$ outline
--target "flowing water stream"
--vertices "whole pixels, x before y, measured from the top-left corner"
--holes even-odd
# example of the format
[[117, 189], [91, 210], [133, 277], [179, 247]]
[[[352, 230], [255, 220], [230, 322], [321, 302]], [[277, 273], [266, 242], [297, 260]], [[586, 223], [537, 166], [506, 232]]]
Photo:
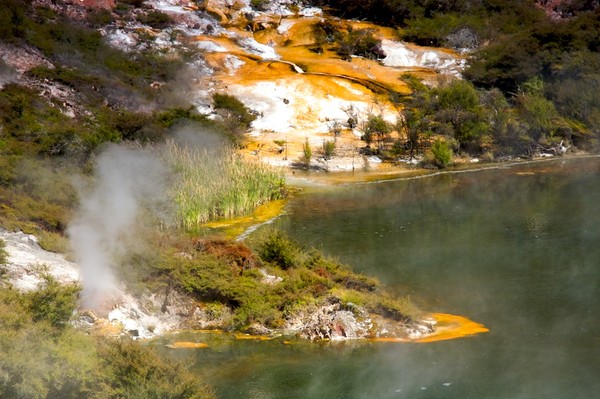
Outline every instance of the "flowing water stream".
[[290, 202], [286, 215], [275, 223], [307, 246], [315, 246], [366, 273], [376, 276], [402, 294], [409, 295], [424, 309], [464, 315], [489, 327], [491, 332], [461, 339], [423, 344], [355, 343], [323, 344], [304, 342], [237, 340], [228, 335], [186, 334], [175, 339], [207, 342], [209, 348], [171, 351], [171, 355], [192, 361], [194, 372], [217, 387], [220, 398], [595, 398], [600, 387], [600, 267], [600, 159], [591, 159], [561, 160], [496, 169], [309, 191]]

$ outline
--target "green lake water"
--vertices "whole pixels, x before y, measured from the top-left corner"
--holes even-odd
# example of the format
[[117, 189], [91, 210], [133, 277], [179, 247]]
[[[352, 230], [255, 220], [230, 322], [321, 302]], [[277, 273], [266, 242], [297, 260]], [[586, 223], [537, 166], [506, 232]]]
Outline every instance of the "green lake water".
[[600, 396], [600, 159], [561, 160], [471, 172], [443, 174], [421, 178], [306, 191], [290, 202], [286, 214], [274, 223], [306, 246], [314, 246], [352, 266], [356, 270], [378, 277], [401, 295], [408, 295], [423, 309], [466, 316], [489, 327], [491, 332], [461, 339], [424, 344], [400, 344], [357, 342], [324, 344], [296, 341], [289, 345], [281, 341], [238, 341], [227, 335], [182, 334], [171, 339], [209, 342], [207, 349], [170, 351], [170, 355], [191, 362], [192, 371], [216, 388], [220, 398], [276, 399], [291, 398], [569, 398], [592, 398]]

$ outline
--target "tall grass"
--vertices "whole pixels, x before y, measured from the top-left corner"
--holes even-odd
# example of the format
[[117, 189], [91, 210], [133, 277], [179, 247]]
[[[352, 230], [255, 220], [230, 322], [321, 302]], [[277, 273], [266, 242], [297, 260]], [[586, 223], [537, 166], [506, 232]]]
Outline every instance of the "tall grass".
[[187, 229], [193, 229], [210, 220], [239, 216], [248, 213], [258, 206], [271, 200], [282, 198], [284, 191], [284, 173], [258, 161], [253, 162], [245, 160], [231, 148], [227, 147], [218, 153], [210, 153], [205, 150], [182, 147], [170, 141], [167, 146], [166, 156], [168, 162], [177, 174], [179, 179], [176, 183], [172, 193], [174, 200], [177, 205], [177, 219], [181, 226]]

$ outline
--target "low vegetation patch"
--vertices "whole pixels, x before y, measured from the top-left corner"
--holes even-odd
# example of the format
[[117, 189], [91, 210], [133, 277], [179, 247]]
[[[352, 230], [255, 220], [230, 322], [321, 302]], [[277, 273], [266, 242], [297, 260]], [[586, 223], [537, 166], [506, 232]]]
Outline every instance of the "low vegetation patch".
[[350, 308], [357, 305], [371, 312], [402, 321], [419, 318], [420, 312], [405, 298], [395, 298], [384, 290], [376, 279], [355, 273], [335, 259], [326, 257], [316, 250], [306, 249], [277, 230], [268, 229], [252, 237], [248, 245], [237, 243], [228, 243], [217, 240], [202, 240], [197, 242], [185, 256], [176, 259], [172, 256], [164, 259], [172, 276], [176, 277], [174, 284], [211, 306], [225, 304], [233, 310], [233, 324], [223, 328], [244, 329], [259, 324], [272, 329], [281, 328], [287, 320], [298, 312], [316, 305], [337, 301]]
[[0, 397], [22, 399], [55, 397], [66, 398], [91, 398], [156, 397], [209, 399], [216, 397], [211, 389], [190, 375], [181, 363], [162, 360], [151, 348], [127, 339], [116, 339], [94, 336], [75, 329], [68, 322], [74, 310], [77, 287], [63, 286], [48, 277], [46, 283], [39, 291], [23, 294], [6, 287], [0, 288]]

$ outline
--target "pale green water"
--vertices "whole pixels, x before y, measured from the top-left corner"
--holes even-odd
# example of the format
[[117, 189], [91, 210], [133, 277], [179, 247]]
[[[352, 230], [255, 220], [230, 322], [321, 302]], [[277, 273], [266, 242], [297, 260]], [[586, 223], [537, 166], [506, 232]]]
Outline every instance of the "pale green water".
[[408, 294], [425, 309], [464, 315], [491, 328], [490, 333], [457, 340], [425, 344], [361, 344], [327, 345], [298, 342], [290, 346], [281, 341], [239, 342], [225, 336], [179, 336], [177, 340], [211, 341], [208, 350], [170, 352], [194, 362], [193, 371], [217, 387], [220, 398], [593, 398], [600, 394], [600, 159], [555, 162], [470, 173], [451, 174], [412, 180], [353, 186], [303, 195], [291, 202], [287, 215], [276, 224], [308, 246], [315, 246], [396, 288], [401, 293]]

